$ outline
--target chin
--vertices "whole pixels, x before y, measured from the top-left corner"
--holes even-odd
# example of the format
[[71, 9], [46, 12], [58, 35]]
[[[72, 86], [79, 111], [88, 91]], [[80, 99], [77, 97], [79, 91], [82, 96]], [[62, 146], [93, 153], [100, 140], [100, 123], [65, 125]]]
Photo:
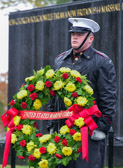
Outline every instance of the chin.
[[73, 45], [72, 44], [72, 48], [76, 49], [80, 46]]

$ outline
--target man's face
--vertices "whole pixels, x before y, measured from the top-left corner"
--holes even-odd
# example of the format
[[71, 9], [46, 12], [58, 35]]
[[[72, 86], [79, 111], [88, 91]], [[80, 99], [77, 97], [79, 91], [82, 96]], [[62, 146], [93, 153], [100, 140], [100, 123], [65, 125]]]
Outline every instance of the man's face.
[[[71, 35], [71, 44], [72, 48], [77, 49], [81, 44], [84, 40], [88, 33], [81, 33], [73, 32]], [[79, 50], [85, 50], [90, 47], [94, 39], [94, 37], [92, 33], [91, 33], [84, 44]]]

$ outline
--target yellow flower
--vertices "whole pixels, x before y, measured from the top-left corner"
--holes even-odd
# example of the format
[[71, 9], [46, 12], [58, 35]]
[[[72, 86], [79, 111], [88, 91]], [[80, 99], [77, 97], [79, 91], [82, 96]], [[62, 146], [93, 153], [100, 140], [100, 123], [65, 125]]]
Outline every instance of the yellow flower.
[[76, 90], [76, 88], [75, 84], [74, 84], [71, 82], [70, 82], [66, 85], [66, 89], [68, 92], [72, 92]]
[[15, 116], [13, 119], [13, 121], [16, 127], [17, 126], [18, 126], [20, 122], [21, 118], [20, 116]]
[[44, 73], [44, 69], [40, 69], [42, 70], [38, 70], [37, 73], [39, 75], [43, 75]]
[[53, 69], [51, 69], [47, 71], [45, 75], [46, 75], [47, 78], [52, 78], [53, 77], [55, 73]]
[[45, 160], [45, 159], [41, 161], [37, 164], [41, 167], [39, 168], [48, 168], [49, 167], [48, 164], [48, 160]]
[[85, 106], [86, 105], [88, 101], [85, 97], [79, 96], [77, 99], [77, 104], [79, 104], [81, 106]]
[[78, 72], [79, 71], [73, 70], [70, 72], [73, 77], [80, 77], [82, 75]]
[[17, 138], [15, 134], [12, 134], [11, 137], [11, 143], [14, 144], [15, 144], [15, 143], [17, 140]]
[[85, 85], [83, 89], [88, 93], [91, 95], [94, 93], [93, 89], [88, 85], [86, 85], [86, 87]]
[[56, 81], [54, 84], [54, 90], [59, 90], [64, 87], [64, 83], [61, 81]]
[[36, 84], [35, 88], [38, 90], [42, 91], [44, 88], [44, 84], [45, 86], [44, 82], [40, 81], [39, 80]]
[[81, 133], [80, 132], [76, 132], [73, 136], [73, 139], [76, 141], [81, 141]]
[[30, 135], [32, 130], [32, 127], [29, 125], [23, 125], [22, 132], [27, 135]]
[[33, 141], [29, 141], [31, 142], [27, 143], [26, 147], [28, 152], [29, 152], [36, 146]]
[[71, 106], [72, 105], [72, 101], [66, 97], [64, 97], [64, 102], [67, 106]]
[[65, 125], [61, 127], [60, 130], [60, 134], [65, 134], [70, 132], [70, 130], [67, 125]]
[[32, 76], [25, 78], [25, 81], [30, 80], [28, 81], [32, 81], [35, 77], [36, 76]]
[[17, 93], [17, 98], [20, 99], [21, 99], [27, 96], [27, 91], [26, 90], [22, 90]]
[[58, 70], [62, 73], [66, 73], [72, 71], [70, 70], [72, 69], [63, 67]]
[[35, 110], [39, 110], [42, 106], [42, 104], [40, 100], [39, 99], [35, 99], [34, 103], [33, 104], [33, 105], [35, 109]]
[[48, 153], [52, 155], [52, 154], [56, 153], [57, 149], [58, 148], [54, 145], [56, 144], [50, 143], [49, 144], [47, 147], [47, 149]]
[[70, 156], [72, 153], [72, 148], [70, 147], [65, 147], [67, 146], [63, 147], [62, 151], [65, 156]]
[[74, 124], [80, 128], [85, 124], [84, 122], [84, 118], [80, 117], [74, 121]]
[[41, 157], [41, 153], [40, 153], [39, 149], [35, 149], [33, 155], [35, 158], [39, 159]]
[[48, 141], [51, 137], [51, 135], [50, 134], [47, 134], [43, 135], [43, 136], [39, 138], [40, 143], [43, 143]]

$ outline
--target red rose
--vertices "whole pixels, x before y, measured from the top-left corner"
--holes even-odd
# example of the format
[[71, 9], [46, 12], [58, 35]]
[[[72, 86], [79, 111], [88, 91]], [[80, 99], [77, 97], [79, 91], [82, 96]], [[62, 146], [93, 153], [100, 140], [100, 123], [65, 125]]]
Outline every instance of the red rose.
[[35, 122], [34, 125], [35, 128], [37, 128], [37, 122]]
[[30, 96], [31, 99], [34, 100], [38, 97], [36, 93], [32, 93]]
[[82, 106], [75, 104], [69, 108], [69, 111], [73, 111], [73, 113], [77, 113], [83, 110], [84, 108]]
[[31, 92], [35, 89], [34, 84], [33, 86], [32, 84], [28, 86], [27, 89]]
[[82, 152], [82, 147], [78, 148], [77, 154], [78, 153]]
[[54, 140], [56, 144], [57, 143], [60, 141], [60, 137], [56, 136], [55, 136]]
[[24, 87], [26, 85], [24, 84], [21, 86]]
[[82, 81], [80, 77], [77, 77], [76, 80], [77, 81], [80, 83], [82, 83]]
[[79, 97], [78, 96], [77, 92], [73, 92], [75, 93], [72, 93], [72, 97], [77, 98], [75, 97]]
[[52, 83], [50, 81], [46, 81], [45, 84], [47, 88], [48, 86], [48, 88], [52, 86]]
[[13, 100], [11, 100], [10, 104], [12, 107], [15, 103], [15, 101]]
[[26, 159], [22, 156], [18, 156], [19, 159]]
[[54, 89], [50, 89], [50, 92], [51, 96], [55, 96], [56, 92], [54, 91], [52, 90]]
[[94, 106], [96, 102], [94, 99], [93, 102]]
[[71, 129], [70, 130], [70, 135], [72, 136], [77, 132], [75, 130]]
[[56, 154], [55, 155], [58, 159], [62, 159], [62, 155]]
[[40, 133], [39, 133], [35, 135], [37, 136], [35, 137], [40, 137], [44, 135]]
[[67, 146], [67, 141], [68, 140], [64, 139], [63, 138], [62, 143], [64, 146]]
[[66, 73], [65, 73], [62, 75], [63, 79], [66, 79], [70, 76]]
[[20, 142], [20, 146], [25, 147], [26, 145], [26, 141], [25, 140], [21, 140]]
[[28, 158], [30, 161], [35, 161], [35, 157], [31, 154]]
[[43, 154], [47, 152], [45, 147], [41, 147], [39, 150], [41, 154]]
[[23, 125], [21, 124], [17, 126], [17, 130], [21, 130], [23, 127]]
[[28, 105], [24, 102], [21, 103], [21, 108], [25, 109], [27, 106]]

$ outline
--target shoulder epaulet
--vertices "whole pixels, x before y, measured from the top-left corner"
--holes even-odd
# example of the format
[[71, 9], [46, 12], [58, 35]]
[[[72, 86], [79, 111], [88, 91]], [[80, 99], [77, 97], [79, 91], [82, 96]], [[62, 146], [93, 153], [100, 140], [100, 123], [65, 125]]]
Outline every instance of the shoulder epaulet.
[[94, 52], [99, 55], [105, 58], [107, 57], [105, 54], [99, 51], [95, 50]]
[[57, 58], [65, 54], [66, 52], [66, 51], [57, 56], [55, 57]]

